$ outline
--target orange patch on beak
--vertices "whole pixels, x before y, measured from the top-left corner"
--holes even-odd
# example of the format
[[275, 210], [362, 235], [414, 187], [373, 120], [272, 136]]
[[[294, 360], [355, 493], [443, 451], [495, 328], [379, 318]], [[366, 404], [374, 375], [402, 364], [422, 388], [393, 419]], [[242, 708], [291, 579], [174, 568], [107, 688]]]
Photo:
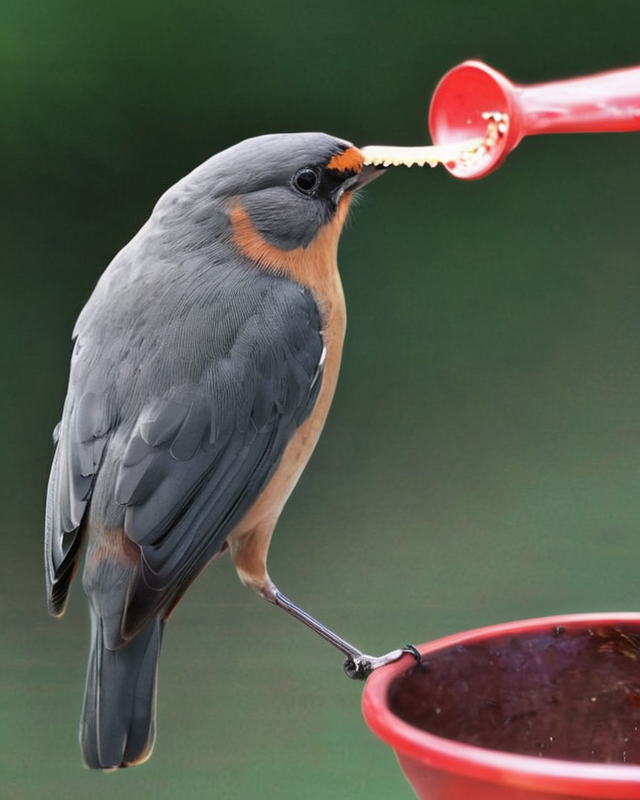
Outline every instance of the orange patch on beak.
[[361, 151], [357, 147], [353, 146], [332, 157], [327, 165], [327, 169], [334, 170], [341, 172], [349, 172], [358, 173], [362, 168], [365, 158]]

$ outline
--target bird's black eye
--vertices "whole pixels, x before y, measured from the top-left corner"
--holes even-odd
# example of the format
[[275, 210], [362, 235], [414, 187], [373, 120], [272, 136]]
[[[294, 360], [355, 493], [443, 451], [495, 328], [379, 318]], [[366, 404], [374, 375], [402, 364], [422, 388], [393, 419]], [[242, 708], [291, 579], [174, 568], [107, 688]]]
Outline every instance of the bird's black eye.
[[293, 181], [295, 188], [305, 194], [312, 194], [317, 188], [320, 182], [320, 178], [319, 174], [316, 170], [309, 168], [303, 168], [294, 175]]

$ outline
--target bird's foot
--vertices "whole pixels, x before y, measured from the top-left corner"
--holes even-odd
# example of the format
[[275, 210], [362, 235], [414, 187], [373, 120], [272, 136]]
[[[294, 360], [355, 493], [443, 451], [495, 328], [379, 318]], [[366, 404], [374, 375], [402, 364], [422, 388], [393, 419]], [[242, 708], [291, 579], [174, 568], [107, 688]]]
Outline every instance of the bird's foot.
[[339, 650], [346, 656], [344, 667], [345, 673], [353, 679], [365, 680], [373, 670], [399, 660], [406, 653], [412, 655], [420, 665], [421, 656], [418, 650], [412, 645], [406, 645], [385, 655], [378, 657], [366, 655], [341, 637], [326, 627], [283, 595], [272, 583], [268, 586], [261, 588], [261, 594], [314, 631]]
[[375, 657], [363, 654], [353, 657], [347, 658], [343, 665], [345, 673], [351, 678], [357, 680], [365, 680], [374, 670], [399, 660], [405, 653], [413, 656], [419, 665], [422, 660], [419, 651], [412, 645], [405, 645], [404, 647], [390, 652], [380, 657]]

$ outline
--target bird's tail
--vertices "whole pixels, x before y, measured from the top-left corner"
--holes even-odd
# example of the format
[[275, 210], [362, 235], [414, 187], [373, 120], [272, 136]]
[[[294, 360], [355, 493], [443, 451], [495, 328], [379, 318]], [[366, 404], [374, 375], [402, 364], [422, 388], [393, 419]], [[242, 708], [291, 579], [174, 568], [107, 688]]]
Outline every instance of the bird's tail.
[[85, 696], [80, 728], [80, 741], [85, 767], [96, 769], [111, 769], [143, 763], [151, 754], [155, 737], [155, 703], [157, 666], [164, 624], [154, 618], [129, 642], [117, 650], [105, 648], [102, 621], [92, 614], [92, 641], [86, 683]]

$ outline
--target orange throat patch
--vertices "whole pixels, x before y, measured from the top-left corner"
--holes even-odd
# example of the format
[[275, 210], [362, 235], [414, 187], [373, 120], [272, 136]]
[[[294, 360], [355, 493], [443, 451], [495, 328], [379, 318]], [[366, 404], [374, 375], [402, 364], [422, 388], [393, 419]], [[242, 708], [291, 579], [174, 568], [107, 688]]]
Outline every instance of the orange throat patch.
[[267, 242], [254, 226], [248, 214], [240, 202], [236, 200], [230, 210], [230, 218], [233, 242], [240, 252], [263, 269], [283, 273], [313, 290], [322, 286], [333, 273], [337, 271], [337, 253], [339, 237], [347, 215], [351, 199], [350, 194], [344, 194], [340, 200], [336, 212], [333, 217], [319, 232], [314, 239], [306, 248], [301, 246], [292, 250], [283, 250]]

